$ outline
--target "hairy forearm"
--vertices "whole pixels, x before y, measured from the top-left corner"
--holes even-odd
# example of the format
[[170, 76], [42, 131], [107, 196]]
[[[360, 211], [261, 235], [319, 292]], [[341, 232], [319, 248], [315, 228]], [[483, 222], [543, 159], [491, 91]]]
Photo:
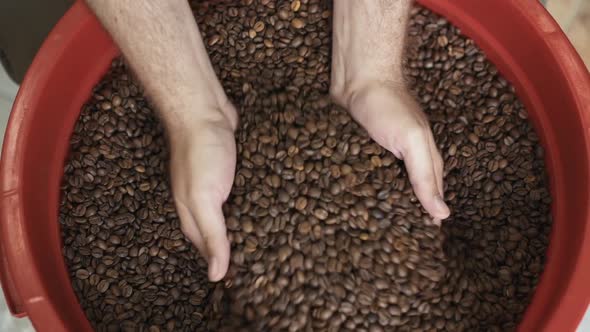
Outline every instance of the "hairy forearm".
[[334, 61], [333, 74], [342, 75], [338, 81], [347, 82], [382, 81], [389, 81], [402, 84], [402, 58], [407, 24], [412, 0], [335, 0], [334, 5], [334, 24], [333, 31]]
[[98, 18], [113, 38], [143, 85], [148, 95], [158, 108], [165, 123], [172, 128], [192, 120], [196, 116], [207, 116], [198, 112], [206, 112], [226, 103], [227, 99], [217, 79], [207, 54], [194, 18], [186, 0], [147, 1], [143, 0], [86, 0]]

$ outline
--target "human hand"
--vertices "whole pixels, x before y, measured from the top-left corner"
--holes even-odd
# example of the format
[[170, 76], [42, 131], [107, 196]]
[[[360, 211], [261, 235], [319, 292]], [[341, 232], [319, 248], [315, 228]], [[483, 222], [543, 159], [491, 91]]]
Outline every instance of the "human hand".
[[350, 111], [352, 116], [365, 128], [373, 139], [400, 159], [404, 160], [415, 194], [423, 206], [437, 222], [448, 217], [450, 212], [443, 200], [443, 162], [435, 143], [426, 117], [407, 90], [402, 73], [402, 60], [404, 40], [412, 0], [402, 0], [393, 2], [371, 1], [335, 1], [334, 6], [331, 94], [335, 101]]
[[215, 282], [223, 277], [227, 270], [229, 259], [229, 246], [221, 207], [230, 192], [233, 181], [236, 159], [236, 150], [233, 132], [237, 125], [237, 113], [227, 98], [212, 66], [190, 7], [187, 0], [152, 1], [85, 0], [113, 38], [136, 74], [166, 127], [171, 147], [171, 173], [172, 187], [183, 232], [192, 241], [209, 263], [209, 278]]
[[371, 137], [379, 144], [391, 152], [399, 159], [403, 159], [415, 193], [423, 206], [434, 219], [438, 223], [449, 216], [450, 212], [443, 200], [443, 161], [437, 148], [425, 114], [420, 109], [414, 99], [403, 86], [381, 82], [371, 82], [359, 86], [357, 90], [349, 90], [350, 94], [346, 95], [341, 91], [332, 89], [332, 94], [336, 102], [347, 108], [351, 114], [368, 132]]
[[193, 115], [173, 128], [168, 128], [171, 147], [171, 175], [173, 192], [182, 230], [209, 263], [208, 276], [211, 281], [217, 281], [223, 278], [228, 268], [230, 252], [230, 245], [227, 238], [225, 222], [222, 210], [222, 205], [229, 195], [233, 183], [236, 161], [236, 150], [234, 132], [237, 126], [237, 114], [234, 108], [228, 101], [223, 106], [194, 105]]

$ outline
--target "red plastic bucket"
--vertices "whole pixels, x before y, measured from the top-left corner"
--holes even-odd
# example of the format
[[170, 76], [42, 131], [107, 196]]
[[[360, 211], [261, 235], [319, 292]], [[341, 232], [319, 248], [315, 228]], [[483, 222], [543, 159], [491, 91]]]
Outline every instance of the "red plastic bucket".
[[[53, 30], [38, 53], [20, 88], [5, 135], [0, 172], [2, 195], [0, 202], [0, 277], [9, 307], [16, 317], [29, 316], [38, 331], [85, 331], [91, 328], [78, 303], [71, 286], [62, 257], [58, 220], [59, 189], [70, 135], [82, 104], [118, 52], [111, 40], [85, 6], [78, 1]], [[574, 331], [590, 301], [590, 145], [590, 77], [581, 60], [556, 23], [537, 1], [496, 0], [492, 1], [457, 0], [420, 0], [422, 4], [447, 17], [482, 47], [504, 75], [513, 82], [528, 109], [545, 146], [554, 202], [553, 213], [554, 223], [545, 271], [520, 327], [520, 331]]]

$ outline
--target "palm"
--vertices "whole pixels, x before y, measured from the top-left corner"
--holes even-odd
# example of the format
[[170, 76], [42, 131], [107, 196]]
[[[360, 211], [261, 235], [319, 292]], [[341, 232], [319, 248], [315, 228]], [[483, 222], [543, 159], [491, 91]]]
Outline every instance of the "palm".
[[350, 112], [360, 124], [364, 126], [373, 139], [382, 146], [390, 151], [399, 159], [403, 159], [416, 195], [427, 211], [437, 220], [448, 217], [449, 211], [443, 201], [443, 162], [435, 142], [426, 117], [410, 94], [401, 89], [383, 84], [369, 86], [361, 90], [350, 101]]

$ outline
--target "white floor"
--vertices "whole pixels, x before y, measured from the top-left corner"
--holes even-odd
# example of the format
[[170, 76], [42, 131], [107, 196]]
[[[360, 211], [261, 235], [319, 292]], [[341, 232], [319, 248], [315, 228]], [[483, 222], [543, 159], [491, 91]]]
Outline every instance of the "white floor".
[[2, 145], [6, 126], [10, 112], [10, 110], [18, 89], [18, 85], [17, 85], [9, 78], [1, 64], [0, 65], [0, 146]]
[[[3, 137], [10, 112], [11, 107], [18, 88], [18, 86], [11, 81], [0, 64], [0, 146], [2, 145]], [[0, 331], [7, 332], [24, 332], [35, 331], [29, 320], [25, 318], [21, 319], [16, 319], [11, 316], [6, 305], [2, 291], [0, 290]], [[590, 332], [590, 311], [587, 311], [586, 315], [578, 329], [578, 332]]]

